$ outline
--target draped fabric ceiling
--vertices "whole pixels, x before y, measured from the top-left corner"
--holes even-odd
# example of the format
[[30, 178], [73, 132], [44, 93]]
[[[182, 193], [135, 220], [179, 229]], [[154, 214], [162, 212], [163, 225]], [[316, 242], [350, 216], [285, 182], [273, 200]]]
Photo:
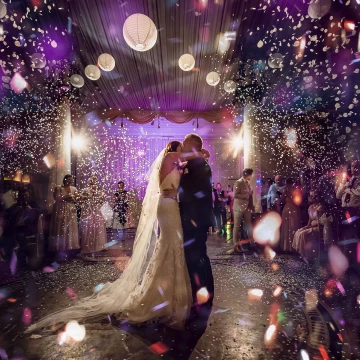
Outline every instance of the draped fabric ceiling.
[[[197, 117], [216, 122], [229, 119], [229, 109], [223, 111], [232, 101], [233, 96], [223, 90], [224, 81], [234, 78], [239, 64], [235, 58], [235, 40], [229, 41], [229, 48], [224, 52], [224, 38], [218, 36], [237, 29], [241, 21], [244, 2], [232, 0], [190, 1], [157, 0], [153, 1], [145, 0], [120, 1], [74, 0], [70, 2], [71, 16], [78, 29], [77, 34], [83, 66], [97, 63], [98, 56], [105, 52], [115, 56], [116, 68], [111, 72], [102, 72], [101, 78], [97, 81], [86, 80], [86, 87], [90, 104], [96, 108], [109, 110], [99, 112], [100, 117], [106, 119], [124, 114], [137, 122], [149, 122], [157, 116], [163, 116], [171, 121], [183, 123]], [[123, 25], [127, 17], [135, 13], [143, 13], [153, 20], [158, 30], [158, 39], [154, 47], [148, 51], [138, 52], [131, 49], [126, 43], [123, 36]], [[195, 68], [187, 73], [178, 67], [178, 58], [185, 53], [191, 53], [196, 61]], [[221, 82], [215, 87], [208, 85], [205, 79], [207, 74], [212, 71], [217, 71], [221, 77]]]

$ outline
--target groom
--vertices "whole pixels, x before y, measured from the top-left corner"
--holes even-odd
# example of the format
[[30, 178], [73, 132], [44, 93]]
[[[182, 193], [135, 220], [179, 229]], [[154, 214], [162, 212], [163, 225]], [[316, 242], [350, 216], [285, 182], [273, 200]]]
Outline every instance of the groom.
[[[188, 161], [180, 181], [179, 194], [180, 215], [182, 223], [184, 238], [184, 247], [185, 257], [190, 277], [194, 304], [197, 305], [197, 291], [204, 287], [206, 288], [209, 295], [209, 300], [203, 306], [211, 307], [213, 302], [214, 292], [214, 283], [212, 271], [206, 247], [207, 236], [207, 232], [212, 222], [212, 200], [211, 169], [206, 160], [202, 157], [197, 157]], [[183, 144], [183, 153], [201, 152], [203, 144], [202, 138], [195, 134], [190, 134], [185, 137]], [[200, 310], [201, 306], [196, 306], [195, 309]]]

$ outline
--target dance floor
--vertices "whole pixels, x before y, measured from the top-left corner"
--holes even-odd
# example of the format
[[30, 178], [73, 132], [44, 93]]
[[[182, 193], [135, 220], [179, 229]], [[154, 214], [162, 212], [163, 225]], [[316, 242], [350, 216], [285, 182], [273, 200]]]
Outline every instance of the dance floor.
[[[299, 359], [299, 352], [312, 358], [326, 348], [334, 359], [350, 358], [350, 343], [354, 343], [354, 333], [343, 331], [335, 307], [346, 307], [341, 302], [341, 294], [330, 302], [320, 295], [314, 299], [314, 288], [320, 293], [325, 286], [324, 268], [316, 264], [307, 264], [294, 255], [278, 254], [271, 260], [267, 259], [260, 249], [250, 251], [240, 255], [228, 255], [229, 246], [224, 238], [216, 235], [209, 235], [208, 248], [215, 279], [215, 296], [214, 305], [206, 327], [203, 322], [194, 323], [192, 327], [183, 331], [175, 331], [160, 325], [132, 326], [125, 324], [111, 324], [107, 318], [102, 323], [86, 324], [86, 337], [82, 342], [60, 345], [56, 334], [28, 337], [23, 337], [25, 309], [34, 321], [47, 314], [71, 304], [75, 299], [91, 294], [95, 288], [106, 282], [116, 280], [131, 253], [134, 232], [130, 230], [120, 241], [110, 236], [111, 245], [108, 250], [87, 258], [75, 257], [67, 262], [53, 262], [45, 270], [25, 271], [20, 278], [14, 279], [1, 287], [7, 299], [0, 306], [0, 325], [3, 330], [3, 347], [9, 359], [156, 359], [160, 358], [169, 359]], [[322, 335], [315, 337], [314, 333]]]

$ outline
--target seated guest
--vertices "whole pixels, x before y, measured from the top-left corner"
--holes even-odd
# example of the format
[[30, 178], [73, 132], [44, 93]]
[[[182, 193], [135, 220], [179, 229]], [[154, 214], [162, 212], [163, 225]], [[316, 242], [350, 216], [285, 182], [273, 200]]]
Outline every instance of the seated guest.
[[296, 189], [293, 184], [294, 184], [294, 180], [290, 178], [286, 180], [286, 184], [280, 200], [285, 203], [284, 208], [282, 212], [282, 222], [280, 242], [280, 246], [281, 250], [288, 252], [289, 251], [293, 251], [292, 244], [295, 232], [301, 227], [301, 214], [299, 206], [296, 204], [300, 203], [297, 198], [298, 195]]
[[275, 183], [271, 185], [268, 192], [267, 207], [268, 211], [275, 211], [279, 213], [280, 215], [281, 211], [281, 206], [280, 197], [284, 190], [284, 188], [281, 183], [281, 179], [280, 175], [276, 175], [275, 178]]
[[307, 226], [304, 227], [296, 231], [292, 244], [293, 247], [303, 258], [308, 259], [311, 257], [312, 250], [320, 238], [319, 220], [322, 215], [326, 212], [324, 206], [320, 202], [320, 194], [314, 190], [310, 192], [309, 200], [311, 204], [308, 209], [309, 220]]
[[[356, 160], [351, 163], [351, 173], [352, 177], [348, 180], [345, 173], [342, 182], [337, 190], [336, 197], [341, 200], [342, 215], [341, 218], [342, 223], [341, 230], [341, 236], [342, 240], [356, 239], [359, 243], [360, 235], [360, 161]], [[351, 262], [356, 262], [357, 247], [357, 243], [353, 242], [352, 244], [347, 245], [345, 251]]]
[[28, 189], [24, 188], [19, 190], [17, 203], [6, 209], [4, 217], [4, 232], [2, 237], [1, 246], [5, 259], [10, 260], [14, 249], [18, 247], [17, 257], [20, 265], [27, 265], [28, 249], [28, 239], [34, 237], [37, 233], [37, 224], [39, 215], [39, 211], [35, 202], [30, 202], [30, 193]]

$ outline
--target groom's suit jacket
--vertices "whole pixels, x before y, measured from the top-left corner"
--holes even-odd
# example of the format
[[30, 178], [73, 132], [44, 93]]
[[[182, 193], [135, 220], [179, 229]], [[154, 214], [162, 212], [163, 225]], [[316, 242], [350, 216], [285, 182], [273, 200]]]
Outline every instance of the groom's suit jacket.
[[212, 175], [210, 165], [202, 158], [196, 158], [188, 161], [188, 162], [180, 181], [179, 193], [180, 211], [183, 228], [192, 227], [204, 227], [208, 228], [212, 223]]
[[207, 255], [206, 240], [207, 242], [207, 231], [212, 222], [213, 215], [212, 210], [212, 188], [211, 169], [207, 162], [201, 158], [197, 158], [189, 160], [180, 181], [179, 192], [179, 197], [180, 213], [183, 230], [184, 242], [184, 252], [192, 288], [193, 302], [197, 303], [197, 292], [201, 287], [206, 287], [210, 295], [208, 302], [200, 306], [208, 308], [212, 306], [214, 290], [214, 283], [210, 261]]

